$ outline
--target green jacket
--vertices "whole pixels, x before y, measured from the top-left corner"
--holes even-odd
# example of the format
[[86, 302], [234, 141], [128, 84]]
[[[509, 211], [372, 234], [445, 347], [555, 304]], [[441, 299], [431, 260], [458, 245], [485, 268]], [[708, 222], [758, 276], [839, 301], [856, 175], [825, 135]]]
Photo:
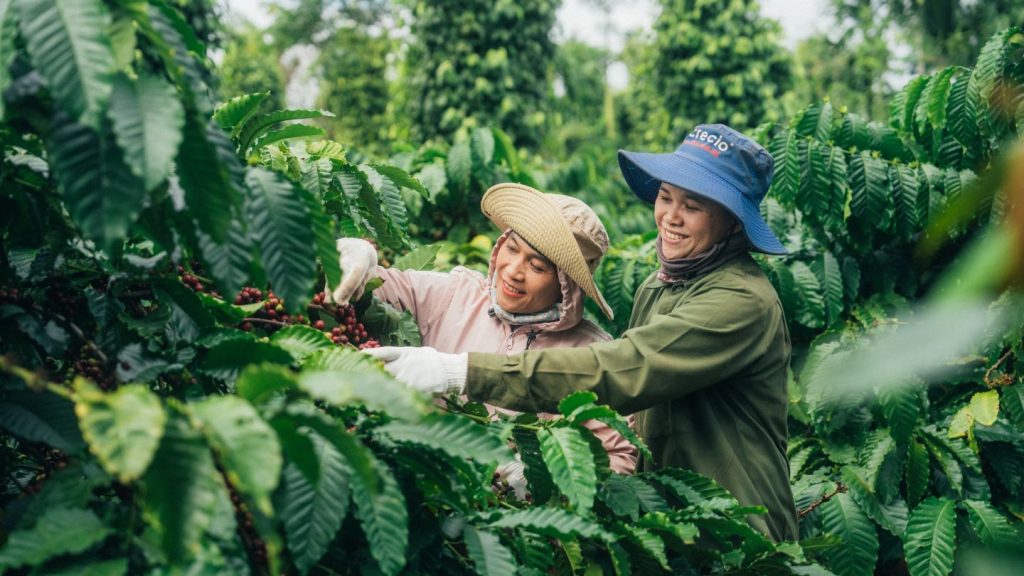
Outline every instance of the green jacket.
[[752, 525], [777, 540], [795, 540], [799, 534], [790, 483], [787, 455], [787, 374], [791, 345], [782, 308], [775, 290], [754, 260], [744, 253], [702, 277], [669, 286], [651, 275], [637, 291], [629, 329], [618, 339], [578, 348], [534, 351], [512, 356], [470, 353], [467, 383], [468, 398], [520, 411], [555, 411], [558, 400], [577, 390], [592, 390], [604, 402], [623, 413], [636, 412], [636, 429], [652, 451], [654, 462], [644, 462], [645, 470], [665, 466], [685, 467], [713, 478], [745, 504], [766, 506], [769, 515], [749, 517]]

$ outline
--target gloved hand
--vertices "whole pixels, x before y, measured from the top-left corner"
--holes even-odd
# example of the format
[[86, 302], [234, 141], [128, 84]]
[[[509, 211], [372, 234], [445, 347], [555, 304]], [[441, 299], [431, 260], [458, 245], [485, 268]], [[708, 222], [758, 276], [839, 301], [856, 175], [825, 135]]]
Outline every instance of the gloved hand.
[[376, 249], [367, 241], [356, 238], [339, 238], [336, 243], [336, 248], [339, 253], [339, 263], [342, 273], [341, 283], [332, 291], [329, 285], [324, 290], [327, 302], [332, 302], [338, 305], [346, 305], [351, 300], [358, 300], [363, 294], [367, 282], [376, 276], [376, 271], [378, 262]]
[[362, 350], [363, 352], [383, 361], [387, 370], [396, 378], [411, 388], [430, 394], [444, 394], [451, 393], [462, 394], [465, 389], [468, 365], [468, 353], [455, 354], [443, 353], [429, 347], [381, 347]]
[[495, 472], [499, 479], [505, 481], [512, 488], [517, 499], [522, 501], [526, 499], [529, 494], [528, 484], [524, 474], [524, 465], [521, 460], [520, 455], [517, 453], [514, 460], [503, 464], [498, 467]]

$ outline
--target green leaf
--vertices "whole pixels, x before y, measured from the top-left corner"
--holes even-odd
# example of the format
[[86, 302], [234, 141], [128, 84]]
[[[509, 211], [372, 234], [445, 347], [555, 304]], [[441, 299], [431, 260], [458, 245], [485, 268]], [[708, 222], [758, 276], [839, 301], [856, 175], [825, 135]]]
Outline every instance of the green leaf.
[[595, 462], [588, 443], [576, 427], [554, 427], [539, 431], [538, 436], [544, 461], [556, 485], [569, 502], [572, 507], [582, 514], [588, 513], [592, 507], [596, 491], [597, 480]]
[[80, 509], [51, 509], [41, 516], [33, 528], [14, 532], [10, 534], [4, 546], [0, 551], [0, 568], [11, 569], [26, 565], [36, 566], [56, 556], [79, 553], [92, 547], [106, 539], [111, 532], [92, 511]]
[[627, 535], [628, 541], [633, 543], [646, 554], [656, 560], [661, 569], [666, 571], [670, 570], [664, 542], [660, 537], [648, 530], [639, 526], [631, 524], [622, 524], [621, 528]]
[[114, 57], [106, 35], [111, 19], [105, 4], [99, 0], [19, 0], [21, 31], [34, 67], [44, 78], [59, 108], [68, 112], [79, 122], [94, 129], [99, 129], [103, 110], [110, 95]]
[[911, 507], [915, 507], [927, 492], [931, 470], [930, 458], [926, 446], [914, 438], [909, 445], [906, 469], [907, 502]]
[[819, 328], [824, 325], [825, 315], [825, 301], [822, 293], [822, 289], [817, 277], [808, 265], [801, 261], [794, 261], [790, 267], [800, 297], [801, 307], [796, 319], [799, 323], [811, 328]]
[[1020, 384], [1004, 387], [1002, 391], [1001, 403], [1009, 419], [1017, 426], [1018, 430], [1024, 430], [1024, 385]]
[[406, 254], [394, 260], [391, 266], [392, 269], [399, 270], [432, 270], [434, 261], [442, 246], [440, 243], [421, 246]]
[[907, 565], [910, 576], [946, 576], [952, 571], [956, 542], [955, 527], [956, 515], [954, 501], [942, 498], [929, 498], [916, 507], [910, 517], [904, 543]]
[[929, 80], [929, 75], [919, 75], [906, 84], [899, 94], [900, 97], [892, 101], [890, 111], [890, 125], [904, 132], [912, 133], [914, 129], [914, 116], [919, 99]]
[[317, 435], [312, 433], [311, 438], [318, 456], [319, 466], [316, 482], [310, 482], [294, 463], [290, 462], [285, 465], [278, 507], [278, 514], [283, 524], [289, 552], [301, 574], [305, 574], [323, 557], [346, 517], [349, 505], [349, 470], [342, 456], [334, 446]]
[[902, 519], [890, 517], [883, 508], [875, 491], [864, 477], [861, 472], [850, 466], [844, 466], [841, 470], [842, 477], [848, 488], [849, 495], [865, 514], [894, 536], [901, 536], [904, 528]]
[[590, 407], [596, 402], [597, 396], [594, 392], [588, 391], [579, 391], [571, 394], [562, 399], [558, 404], [558, 408], [562, 415], [567, 417], [571, 416], [573, 412], [583, 407]]
[[411, 423], [394, 421], [379, 428], [382, 433], [399, 443], [416, 445], [443, 452], [454, 458], [461, 459], [472, 459], [482, 463], [499, 464], [513, 460], [514, 456], [504, 440], [490, 428], [482, 426], [467, 418], [456, 414], [446, 413], [442, 414], [429, 414], [420, 422]]
[[985, 426], [992, 426], [997, 420], [999, 413], [999, 393], [996, 389], [983, 392], [975, 393], [970, 400], [970, 408], [976, 422]]
[[[229, 238], [232, 225], [238, 225], [241, 200], [243, 168], [225, 133], [212, 121], [204, 124], [191, 113], [186, 115], [184, 135], [176, 162], [176, 168], [189, 210], [198, 223], [198, 229], [220, 246]], [[212, 272], [216, 277], [217, 269], [213, 267]]]
[[58, 114], [52, 125], [51, 149], [54, 172], [61, 185], [69, 211], [86, 236], [97, 241], [106, 250], [125, 239], [130, 225], [140, 212], [145, 192], [143, 182], [134, 176], [124, 161], [111, 133], [105, 129], [99, 132], [86, 126], [72, 122], [64, 114]]
[[[406, 563], [406, 552], [408, 545], [409, 521], [405, 498], [391, 472], [366, 450], [366, 458], [371, 464], [368, 472], [374, 474], [378, 481], [377, 486], [372, 486], [364, 480], [365, 474], [356, 473], [350, 477], [353, 501], [355, 505], [355, 515], [359, 520], [370, 547], [370, 551], [383, 573], [389, 575], [398, 574]], [[349, 465], [357, 465], [350, 460]]]
[[0, 402], [0, 427], [13, 435], [30, 442], [40, 442], [69, 453], [77, 453], [84, 445], [72, 403], [59, 395], [47, 392], [41, 393], [27, 391], [7, 392]]
[[962, 500], [962, 505], [967, 511], [971, 525], [978, 537], [985, 546], [998, 550], [1018, 546], [1020, 542], [1020, 535], [1009, 522], [1006, 517], [985, 501], [969, 500]]
[[883, 231], [889, 228], [891, 221], [891, 207], [888, 177], [885, 163], [881, 160], [873, 157], [867, 151], [852, 156], [849, 166], [851, 193], [851, 210], [865, 230], [874, 230]]
[[237, 96], [219, 105], [213, 113], [213, 118], [222, 129], [229, 132], [231, 136], [235, 137], [251, 116], [258, 110], [259, 106], [270, 95], [270, 91], [265, 91]]
[[335, 347], [328, 336], [323, 332], [312, 327], [301, 325], [293, 325], [282, 329], [271, 335], [270, 342], [289, 352], [296, 361], [300, 363], [307, 357], [317, 351], [331, 349]]
[[452, 146], [448, 153], [447, 159], [446, 170], [449, 182], [454, 184], [464, 189], [469, 186], [470, 178], [472, 173], [473, 165], [472, 156], [469, 144], [464, 141], [459, 142]]
[[918, 423], [922, 410], [921, 396], [918, 390], [905, 387], [891, 386], [880, 389], [877, 393], [882, 410], [888, 424], [893, 439], [902, 444], [910, 440], [912, 434]]
[[369, 164], [369, 167], [390, 180], [400, 187], [410, 189], [416, 191], [424, 197], [430, 197], [430, 193], [419, 181], [404, 170], [395, 166], [384, 164]]
[[903, 238], [909, 239], [919, 232], [925, 215], [921, 213], [920, 207], [921, 203], [920, 194], [927, 194], [927, 188], [918, 178], [917, 171], [905, 165], [894, 166], [890, 178], [894, 188], [893, 192], [895, 199], [895, 208], [897, 231]]
[[501, 544], [499, 536], [489, 531], [479, 529], [468, 524], [463, 530], [463, 536], [469, 557], [473, 562], [474, 568], [480, 576], [511, 575], [516, 574], [517, 570], [515, 560], [510, 550]]
[[[17, 23], [15, 14], [11, 10], [14, 0], [0, 0], [0, 94], [5, 93], [11, 81], [9, 68], [16, 54], [14, 40], [17, 33]], [[4, 99], [0, 98], [0, 120], [4, 119], [5, 111]]]
[[641, 481], [635, 477], [616, 474], [612, 474], [600, 484], [597, 494], [598, 498], [617, 516], [628, 516], [633, 522], [639, 518], [640, 506], [640, 500], [636, 491], [636, 483]]
[[151, 465], [141, 482], [142, 497], [140, 501], [145, 509], [144, 517], [159, 535], [162, 548], [171, 564], [186, 565], [198, 551], [206, 529], [210, 526], [214, 511], [231, 506], [228, 493], [215, 467], [210, 449], [200, 432], [191, 427], [188, 416], [173, 408], [169, 412], [165, 433]]
[[542, 457], [540, 444], [538, 439], [537, 432], [516, 426], [513, 430], [512, 435], [519, 455], [524, 465], [524, 475], [527, 480], [530, 492], [535, 502], [540, 503], [548, 502], [555, 493], [553, 481]]
[[200, 371], [209, 375], [229, 382], [235, 379], [242, 370], [251, 364], [270, 363], [289, 365], [294, 361], [289, 352], [271, 343], [238, 338], [226, 340], [215, 345], [208, 351], [205, 359], [199, 366]]
[[508, 134], [498, 128], [492, 128], [495, 146], [494, 155], [494, 161], [499, 162], [503, 161], [509, 166], [509, 171], [513, 176], [519, 173], [520, 169], [518, 156], [511, 138]]
[[290, 310], [297, 310], [308, 301], [313, 292], [315, 276], [315, 253], [309, 212], [301, 196], [301, 191], [282, 175], [259, 167], [252, 167], [247, 171], [246, 182], [250, 192], [246, 210], [251, 232], [260, 249], [262, 262], [270, 283], [278, 295], [282, 297]]
[[373, 357], [350, 347], [334, 347], [315, 352], [307, 356], [301, 367], [306, 371], [330, 370], [337, 371], [376, 375], [387, 375], [382, 363]]
[[[297, 109], [295, 110], [281, 110], [266, 114], [257, 115], [241, 124], [242, 128], [237, 138], [239, 145], [239, 150], [243, 155], [247, 155], [256, 140], [260, 138], [274, 125], [285, 121], [317, 118], [324, 117], [333, 117], [334, 115], [328, 111], [307, 109]], [[238, 132], [237, 126], [235, 132]]]
[[932, 86], [926, 106], [928, 120], [934, 129], [941, 129], [946, 127], [948, 101], [953, 84], [953, 77], [963, 69], [959, 67], [951, 66], [934, 75], [930, 82]]
[[795, 129], [800, 136], [810, 136], [821, 142], [829, 142], [832, 128], [833, 108], [831, 104], [827, 101], [815, 103], [806, 108], [801, 115]]
[[775, 160], [775, 173], [771, 189], [779, 202], [785, 206], [792, 206], [796, 198], [800, 180], [800, 158], [797, 144], [799, 137], [794, 131], [784, 130], [773, 139], [770, 152]]
[[408, 245], [408, 239], [406, 233], [408, 226], [408, 216], [407, 209], [399, 188], [395, 182], [369, 165], [361, 165], [360, 169], [364, 173], [371, 188], [376, 191], [379, 198], [379, 207], [387, 219], [389, 229], [403, 245]]
[[222, 294], [237, 294], [249, 278], [251, 265], [254, 259], [252, 244], [243, 227], [241, 218], [235, 218], [229, 225], [227, 236], [224, 241], [218, 242], [198, 228], [195, 232], [201, 261], [212, 276]]
[[124, 152], [124, 160], [133, 173], [143, 181], [146, 191], [151, 190], [166, 178], [182, 139], [182, 130], [184, 123], [184, 112], [177, 93], [172, 85], [154, 76], [144, 75], [133, 81], [121, 74], [115, 77], [108, 114], [119, 146]]
[[823, 531], [842, 538], [842, 544], [826, 553], [827, 563], [830, 569], [839, 576], [859, 576], [873, 571], [877, 561], [879, 544], [874, 525], [848, 494], [841, 493], [826, 502], [820, 507]]
[[946, 112], [948, 131], [962, 146], [976, 146], [975, 141], [977, 137], [977, 112], [978, 98], [977, 87], [970, 84], [970, 69], [963, 68], [955, 77], [947, 102], [947, 108]]
[[319, 127], [300, 124], [293, 124], [278, 130], [268, 131], [252, 143], [252, 150], [256, 151], [266, 146], [285, 140], [300, 138], [308, 138], [313, 137], [326, 136], [325, 130]]
[[279, 391], [294, 390], [298, 389], [293, 373], [285, 367], [272, 365], [261, 365], [259, 366], [251, 366], [242, 371], [235, 384], [237, 394], [252, 404], [258, 406]]
[[820, 254], [811, 264], [811, 269], [822, 288], [826, 325], [830, 325], [837, 321], [844, 308], [843, 277], [839, 264], [831, 252], [826, 252]]
[[92, 452], [106, 471], [124, 483], [133, 481], [145, 472], [153, 459], [165, 430], [166, 414], [159, 399], [147, 387], [140, 385], [123, 386], [113, 393], [106, 394], [81, 378], [75, 381], [75, 410], [83, 436]]
[[299, 377], [299, 386], [313, 397], [330, 403], [336, 406], [345, 406], [353, 404], [364, 404], [368, 409], [385, 412], [397, 418], [414, 421], [427, 411], [427, 405], [422, 396], [389, 376], [382, 373], [363, 372], [317, 371], [306, 370]]
[[236, 397], [222, 396], [207, 398], [192, 406], [192, 411], [202, 423], [204, 431], [211, 445], [215, 449], [227, 479], [240, 493], [250, 496], [265, 515], [272, 515], [269, 496], [277, 486], [282, 465], [281, 448], [275, 433], [248, 402]]
[[494, 528], [516, 528], [546, 536], [562, 539], [574, 537], [595, 538], [605, 541], [612, 540], [611, 535], [605, 531], [603, 527], [590, 519], [561, 509], [542, 507], [536, 507], [520, 510], [503, 510], [491, 515], [489, 525]]
[[574, 423], [581, 425], [590, 420], [594, 420], [605, 424], [635, 446], [642, 456], [653, 459], [648, 447], [632, 428], [627, 420], [613, 409], [605, 405], [593, 405], [589, 406], [583, 405], [573, 411], [568, 419]]
[[[337, 286], [340, 282], [342, 274], [336, 247], [337, 234], [334, 220], [326, 212], [319, 196], [306, 189], [299, 188], [298, 192], [305, 204], [312, 223], [315, 250], [323, 271], [328, 286]], [[330, 177], [328, 173], [326, 187], [330, 182]]]

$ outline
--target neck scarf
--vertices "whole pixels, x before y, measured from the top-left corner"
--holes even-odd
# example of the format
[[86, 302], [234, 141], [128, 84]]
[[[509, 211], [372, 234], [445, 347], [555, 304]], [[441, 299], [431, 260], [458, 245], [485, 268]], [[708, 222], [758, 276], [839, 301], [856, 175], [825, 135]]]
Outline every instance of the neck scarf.
[[525, 314], [508, 312], [501, 308], [497, 301], [496, 294], [496, 278], [493, 278], [489, 290], [490, 302], [492, 307], [490, 312], [498, 318], [512, 325], [526, 325], [553, 322], [559, 319], [561, 315], [560, 308], [560, 302], [555, 303], [550, 307], [535, 313]]
[[681, 258], [670, 260], [665, 257], [662, 246], [662, 239], [659, 235], [656, 241], [656, 249], [661, 267], [658, 272], [658, 279], [667, 283], [673, 283], [692, 279], [710, 272], [740, 254], [748, 252], [749, 248], [749, 243], [742, 232], [736, 232], [717, 243], [704, 252], [695, 256]]

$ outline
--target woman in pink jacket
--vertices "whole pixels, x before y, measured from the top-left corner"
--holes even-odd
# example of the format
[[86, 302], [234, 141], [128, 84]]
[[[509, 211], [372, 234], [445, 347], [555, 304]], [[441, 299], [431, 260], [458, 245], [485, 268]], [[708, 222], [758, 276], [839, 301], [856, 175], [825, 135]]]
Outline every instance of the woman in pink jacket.
[[[376, 266], [376, 250], [365, 240], [350, 238], [338, 239], [341, 268], [345, 272], [341, 284], [327, 295], [340, 305], [360, 296], [367, 281], [376, 275], [385, 281], [374, 293], [385, 302], [412, 313], [420, 328], [423, 344], [447, 353], [489, 352], [510, 355], [530, 349], [583, 346], [596, 341], [610, 340], [610, 335], [583, 317], [583, 296], [590, 295], [609, 318], [613, 314], [593, 281], [593, 273], [608, 247], [608, 234], [595, 213], [581, 201], [564, 195], [542, 193], [525, 185], [507, 183], [494, 186], [484, 195], [482, 210], [503, 232], [494, 244], [487, 276], [460, 266], [448, 273], [392, 270]], [[608, 452], [612, 470], [621, 473], [633, 473], [636, 465], [636, 448], [605, 424], [590, 420], [585, 425], [595, 433]], [[491, 412], [516, 413], [488, 406]]]

